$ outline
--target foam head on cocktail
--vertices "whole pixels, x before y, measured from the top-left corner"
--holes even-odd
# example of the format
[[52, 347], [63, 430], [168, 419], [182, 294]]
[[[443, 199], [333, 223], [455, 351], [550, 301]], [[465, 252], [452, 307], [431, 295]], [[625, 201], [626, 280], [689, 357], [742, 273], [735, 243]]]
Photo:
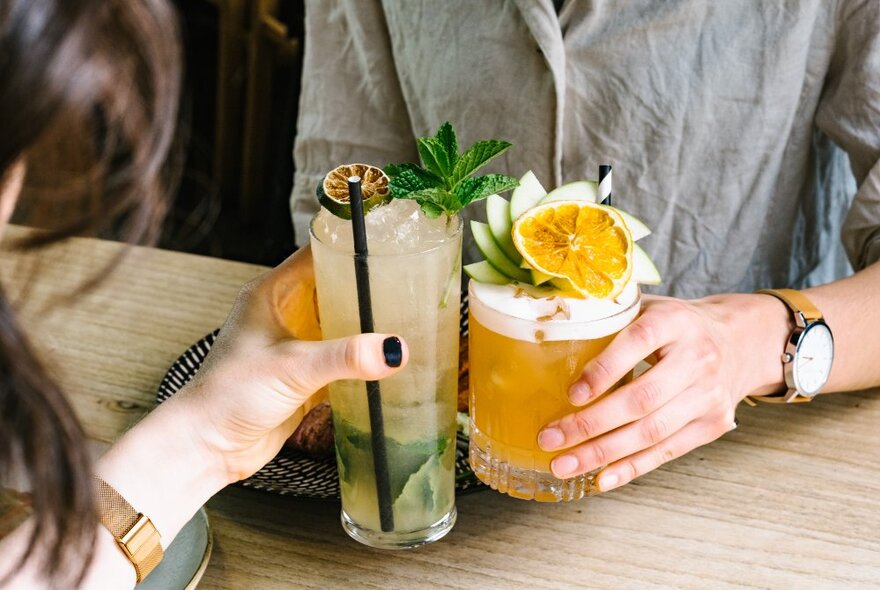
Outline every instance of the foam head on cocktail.
[[550, 473], [549, 462], [553, 455], [537, 448], [537, 433], [542, 426], [574, 410], [566, 392], [587, 361], [603, 350], [617, 333], [637, 316], [640, 301], [638, 283], [659, 283], [659, 273], [635, 241], [651, 232], [642, 223], [622, 211], [595, 203], [595, 183], [581, 182], [566, 185], [547, 194], [530, 172], [522, 179], [509, 204], [503, 199], [490, 199], [487, 212], [488, 225], [472, 224], [475, 238], [487, 260], [464, 267], [470, 278], [470, 460], [477, 477], [498, 490], [520, 498], [554, 501], [577, 499], [592, 492], [592, 474], [561, 481]]

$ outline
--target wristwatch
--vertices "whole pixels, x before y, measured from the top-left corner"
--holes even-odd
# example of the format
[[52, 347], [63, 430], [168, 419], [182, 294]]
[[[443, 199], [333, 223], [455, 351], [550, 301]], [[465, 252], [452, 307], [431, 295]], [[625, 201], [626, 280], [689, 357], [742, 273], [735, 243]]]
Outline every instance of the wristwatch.
[[102, 524], [111, 532], [117, 544], [135, 569], [138, 584], [161, 562], [163, 555], [160, 536], [156, 528], [146, 516], [138, 512], [111, 486], [96, 476], [94, 477], [97, 495], [98, 513]]
[[781, 360], [783, 365], [784, 380], [787, 387], [785, 392], [764, 396], [750, 396], [756, 400], [775, 403], [787, 403], [811, 401], [820, 391], [830, 376], [834, 353], [833, 335], [818, 308], [802, 293], [789, 289], [765, 289], [755, 292], [775, 297], [784, 303], [792, 312], [795, 326], [787, 341]]

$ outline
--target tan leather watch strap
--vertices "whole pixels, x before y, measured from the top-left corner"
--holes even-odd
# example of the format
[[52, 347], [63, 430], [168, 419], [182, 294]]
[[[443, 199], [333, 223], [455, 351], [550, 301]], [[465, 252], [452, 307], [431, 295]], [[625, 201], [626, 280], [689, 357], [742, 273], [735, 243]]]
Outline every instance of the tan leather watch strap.
[[767, 294], [775, 297], [784, 303], [796, 314], [801, 313], [807, 322], [822, 319], [822, 315], [818, 308], [803, 294], [793, 289], [762, 289], [755, 292], [762, 294]]
[[[802, 327], [806, 324], [823, 318], [822, 314], [816, 306], [803, 294], [793, 289], [760, 289], [756, 293], [770, 295], [782, 301], [792, 312], [796, 323]], [[807, 403], [813, 398], [800, 396], [787, 384], [788, 389], [782, 392], [761, 396], [746, 396], [746, 401], [751, 405], [755, 405], [755, 400], [767, 403]], [[798, 316], [804, 318], [799, 321]]]
[[139, 584], [160, 563], [164, 555], [160, 541], [160, 535], [150, 520], [131, 506], [115, 489], [98, 477], [95, 477], [98, 513], [102, 523], [111, 533], [126, 556], [134, 566]]
[[767, 403], [776, 403], [780, 404], [787, 403], [807, 403], [813, 400], [812, 398], [796, 396], [791, 396], [791, 390], [787, 391], [763, 396], [747, 396], [743, 399], [751, 406], [756, 406], [756, 401]]

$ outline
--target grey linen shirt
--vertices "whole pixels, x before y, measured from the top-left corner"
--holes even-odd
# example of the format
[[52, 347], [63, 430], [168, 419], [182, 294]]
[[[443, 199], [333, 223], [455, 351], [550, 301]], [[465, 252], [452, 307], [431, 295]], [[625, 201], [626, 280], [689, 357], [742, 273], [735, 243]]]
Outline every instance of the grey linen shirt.
[[[654, 292], [686, 297], [775, 286], [801, 287], [832, 280], [850, 272], [848, 261], [858, 270], [880, 259], [880, 5], [879, 0], [569, 0], [557, 16], [552, 0], [314, 0], [306, 2], [306, 37], [298, 133], [293, 151], [297, 170], [291, 202], [297, 241], [308, 242], [308, 222], [317, 210], [314, 188], [327, 170], [344, 162], [384, 163], [418, 161], [414, 138], [433, 133], [445, 119], [454, 123], [462, 146], [483, 138], [504, 138], [515, 146], [486, 169], [518, 176], [531, 168], [547, 189], [577, 179], [596, 178], [599, 163], [613, 163], [615, 203], [645, 221], [655, 232], [642, 243], [660, 268], [665, 283]], [[479, 258], [471, 240], [466, 239], [465, 260]], [[476, 204], [465, 215], [480, 218], [484, 207]]]

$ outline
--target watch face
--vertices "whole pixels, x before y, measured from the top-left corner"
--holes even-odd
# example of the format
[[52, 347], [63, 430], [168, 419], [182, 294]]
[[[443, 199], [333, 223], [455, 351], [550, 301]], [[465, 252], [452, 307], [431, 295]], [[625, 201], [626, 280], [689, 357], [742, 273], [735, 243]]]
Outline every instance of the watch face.
[[802, 334], [795, 353], [793, 372], [797, 389], [803, 394], [811, 396], [817, 394], [827, 381], [830, 374], [833, 357], [833, 341], [830, 329], [823, 323], [816, 323], [809, 326]]

